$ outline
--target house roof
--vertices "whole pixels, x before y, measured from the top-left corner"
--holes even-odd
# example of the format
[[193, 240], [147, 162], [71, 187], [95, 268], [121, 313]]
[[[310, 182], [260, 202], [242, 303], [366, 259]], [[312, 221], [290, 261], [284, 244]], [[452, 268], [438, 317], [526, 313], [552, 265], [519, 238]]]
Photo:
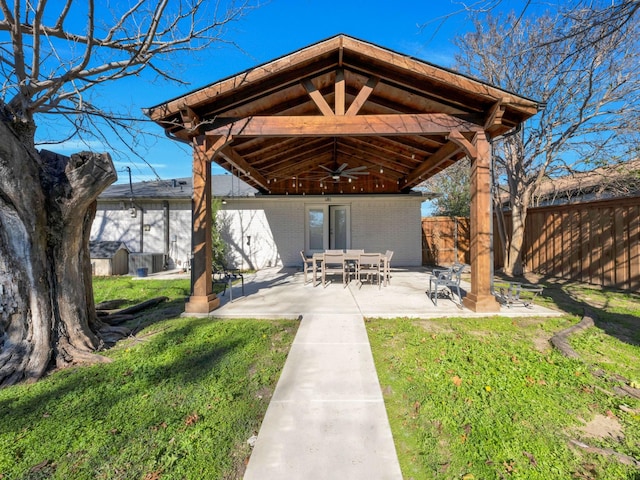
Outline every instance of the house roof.
[[587, 172], [578, 172], [558, 178], [548, 179], [539, 186], [534, 195], [540, 201], [551, 200], [558, 197], [571, 198], [593, 193], [606, 196], [623, 195], [636, 192], [640, 189], [640, 158], [621, 163], [599, 167]]
[[[110, 186], [99, 196], [99, 200], [115, 200], [144, 199], [166, 200], [177, 199], [191, 199], [193, 191], [192, 177], [184, 177], [175, 179], [139, 182], [128, 184], [115, 184]], [[254, 196], [257, 190], [238, 178], [226, 174], [224, 175], [212, 175], [212, 192], [214, 196], [225, 197], [245, 197]]]
[[97, 241], [95, 242], [90, 242], [89, 245], [90, 254], [90, 258], [103, 259], [112, 258], [121, 248], [129, 252], [128, 248], [126, 246], [123, 242], [117, 241]]
[[145, 110], [146, 114], [165, 129], [169, 136], [188, 143], [196, 139], [207, 151], [221, 138], [228, 143], [217, 151], [213, 161], [264, 193], [279, 194], [362, 193], [404, 193], [466, 155], [458, 143], [449, 139], [452, 130], [458, 130], [469, 142], [480, 129], [493, 137], [504, 134], [538, 111], [537, 102], [469, 77], [346, 35], [338, 35]]

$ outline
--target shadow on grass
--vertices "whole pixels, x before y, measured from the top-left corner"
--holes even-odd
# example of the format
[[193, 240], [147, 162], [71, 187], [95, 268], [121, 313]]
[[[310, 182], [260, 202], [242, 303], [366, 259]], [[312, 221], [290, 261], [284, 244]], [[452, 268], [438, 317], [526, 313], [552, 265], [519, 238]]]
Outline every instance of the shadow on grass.
[[[611, 294], [616, 294], [617, 297], [624, 296], [628, 299], [629, 304], [640, 303], [640, 297], [637, 293], [592, 285], [573, 282], [552, 277], [528, 275], [521, 277], [511, 277], [496, 275], [504, 281], [517, 281], [542, 285], [544, 289], [542, 296], [551, 299], [557, 308], [567, 313], [582, 317], [587, 312], [593, 313], [595, 326], [607, 334], [625, 343], [635, 346], [640, 346], [640, 316], [624, 313], [618, 313], [610, 311], [611, 305]], [[605, 300], [604, 304], [586, 299], [570, 293], [571, 289], [584, 289], [586, 288], [601, 292]]]
[[[240, 331], [227, 331], [211, 342], [205, 338], [197, 342], [185, 342], [203, 322], [212, 322], [208, 319], [190, 319], [183, 326], [163, 332], [147, 343], [138, 347], [142, 350], [132, 359], [122, 358], [108, 364], [74, 368], [59, 372], [53, 378], [45, 379], [33, 385], [12, 387], [3, 393], [0, 403], [0, 417], [13, 421], [0, 423], [0, 435], [11, 433], [17, 435], [33, 427], [34, 423], [54, 415], [54, 411], [75, 416], [75, 421], [88, 422], [101, 420], [121, 401], [148, 394], [151, 389], [162, 387], [169, 390], [173, 387], [197, 383], [220, 369], [220, 364], [250, 343], [251, 337]], [[59, 410], [66, 402], [74, 406], [73, 410]], [[86, 399], [85, 403], [77, 405], [77, 399]]]

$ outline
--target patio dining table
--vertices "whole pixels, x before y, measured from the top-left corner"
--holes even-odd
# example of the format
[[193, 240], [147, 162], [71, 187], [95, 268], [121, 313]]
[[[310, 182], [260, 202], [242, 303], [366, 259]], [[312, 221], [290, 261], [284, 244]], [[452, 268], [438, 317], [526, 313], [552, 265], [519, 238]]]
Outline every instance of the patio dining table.
[[[317, 252], [312, 254], [313, 264], [312, 274], [313, 276], [313, 285], [316, 286], [317, 282], [317, 275], [318, 271], [322, 272], [322, 268], [324, 259], [324, 252]], [[343, 255], [345, 263], [352, 263], [357, 265], [360, 259], [360, 253], [344, 253]], [[384, 253], [380, 253], [380, 258], [383, 263], [382, 267], [382, 271], [385, 272], [384, 279], [384, 287], [387, 283], [387, 277], [386, 273], [388, 269], [389, 265], [389, 259]]]

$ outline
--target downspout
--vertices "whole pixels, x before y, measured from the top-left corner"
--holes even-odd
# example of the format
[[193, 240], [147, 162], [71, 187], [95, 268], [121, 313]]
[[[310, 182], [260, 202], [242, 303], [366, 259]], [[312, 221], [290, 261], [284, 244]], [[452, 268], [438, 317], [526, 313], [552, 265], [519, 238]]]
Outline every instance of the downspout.
[[140, 234], [140, 252], [143, 253], [144, 251], [144, 208], [140, 207], [139, 212], [140, 210], [140, 214], [139, 216], [140, 220], [139, 224]]
[[164, 225], [164, 270], [168, 269], [169, 263], [170, 235], [170, 226], [169, 203], [166, 199], [163, 203]]

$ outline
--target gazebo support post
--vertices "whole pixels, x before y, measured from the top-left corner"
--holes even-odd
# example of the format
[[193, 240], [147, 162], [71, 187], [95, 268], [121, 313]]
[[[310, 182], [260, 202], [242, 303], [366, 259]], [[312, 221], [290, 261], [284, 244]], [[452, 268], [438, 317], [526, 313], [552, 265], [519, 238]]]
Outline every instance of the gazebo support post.
[[492, 260], [491, 253], [491, 221], [492, 223], [490, 204], [491, 200], [490, 189], [490, 145], [484, 132], [478, 132], [475, 137], [475, 158], [471, 158], [471, 209], [470, 214], [471, 220], [470, 231], [471, 243], [470, 247], [471, 267], [471, 290], [463, 300], [463, 305], [473, 311], [478, 312], [500, 312], [500, 306], [491, 291]]
[[220, 300], [212, 290], [212, 242], [211, 238], [212, 218], [211, 203], [212, 199], [211, 182], [211, 165], [207, 158], [204, 137], [195, 137], [193, 143], [193, 160], [192, 233], [192, 251], [193, 259], [191, 267], [192, 271], [192, 294], [185, 306], [185, 313], [208, 313], [220, 306]]

